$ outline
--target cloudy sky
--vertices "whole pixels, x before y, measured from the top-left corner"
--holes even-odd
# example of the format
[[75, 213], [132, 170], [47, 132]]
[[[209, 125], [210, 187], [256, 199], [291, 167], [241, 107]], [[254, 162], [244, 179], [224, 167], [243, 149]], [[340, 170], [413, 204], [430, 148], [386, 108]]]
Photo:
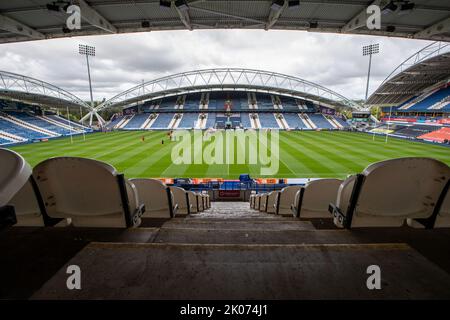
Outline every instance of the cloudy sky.
[[78, 54], [78, 44], [82, 43], [95, 46], [97, 56], [91, 60], [92, 77], [95, 100], [107, 99], [118, 93], [142, 82], [162, 76], [180, 72], [213, 67], [238, 67], [259, 69], [278, 72], [299, 77], [320, 84], [338, 92], [349, 98], [364, 99], [368, 61], [368, 57], [362, 57], [362, 46], [374, 43], [380, 43], [381, 53], [374, 57], [369, 95], [397, 65], [430, 42], [392, 38], [311, 33], [294, 31], [279, 31], [215, 30], [213, 31], [170, 31], [48, 40], [0, 45], [0, 70], [23, 74], [49, 82], [73, 93], [84, 99], [88, 99], [89, 95], [85, 59]]

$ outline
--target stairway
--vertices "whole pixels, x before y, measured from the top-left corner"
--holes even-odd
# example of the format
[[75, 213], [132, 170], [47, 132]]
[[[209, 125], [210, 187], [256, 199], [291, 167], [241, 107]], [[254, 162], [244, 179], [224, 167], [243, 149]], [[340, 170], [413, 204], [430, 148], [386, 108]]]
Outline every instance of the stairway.
[[27, 139], [21, 137], [10, 133], [8, 133], [4, 131], [0, 130], [0, 138], [10, 141], [12, 143], [18, 143], [27, 141]]
[[183, 116], [183, 114], [175, 114], [168, 127], [168, 129], [176, 129], [180, 123]]
[[324, 114], [325, 117], [328, 121], [333, 127], [333, 128], [338, 129], [340, 129], [344, 127], [334, 119], [333, 116], [325, 115]]
[[[151, 127], [158, 117], [159, 114], [150, 114], [146, 121], [145, 121], [141, 127], [141, 129], [150, 129]], [[153, 115], [153, 119], [152, 117]]]
[[301, 120], [305, 125], [308, 129], [316, 129], [317, 127], [312, 122], [306, 114], [299, 114]]
[[16, 118], [12, 116], [8, 115], [4, 114], [6, 115], [0, 115], [0, 118], [4, 120], [8, 121], [22, 127], [32, 130], [36, 132], [43, 133], [52, 137], [56, 137], [60, 135], [52, 131], [33, 125], [29, 123]]
[[[44, 278], [31, 297], [35, 299], [335, 299], [380, 299], [449, 298], [450, 275], [403, 242], [408, 237], [399, 230], [359, 230], [355, 232], [337, 229], [318, 230], [311, 222], [288, 217], [283, 217], [251, 210], [247, 202], [212, 202], [212, 207], [204, 212], [183, 218], [170, 219], [157, 226], [142, 227], [132, 230], [121, 230], [108, 241], [94, 241], [87, 244], [81, 243], [79, 251], [52, 276]], [[366, 269], [375, 262], [383, 269], [383, 291], [367, 290], [366, 281], [368, 276]], [[80, 266], [84, 273], [82, 290], [66, 290], [67, 269], [68, 264]], [[59, 233], [65, 235], [61, 230], [46, 230], [46, 237]], [[95, 232], [89, 231], [88, 238], [99, 237]], [[73, 240], [73, 234], [66, 237]]]
[[52, 119], [46, 116], [37, 116], [37, 118], [48, 122], [56, 126], [58, 126], [64, 129], [69, 130], [75, 133], [79, 133], [83, 132], [83, 130], [74, 126], [67, 125]]

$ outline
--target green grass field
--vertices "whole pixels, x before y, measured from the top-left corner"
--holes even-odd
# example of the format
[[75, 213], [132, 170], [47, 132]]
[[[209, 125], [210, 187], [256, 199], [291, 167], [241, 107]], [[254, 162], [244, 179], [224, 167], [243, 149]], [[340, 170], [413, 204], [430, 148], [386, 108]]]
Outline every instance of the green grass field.
[[[95, 159], [109, 163], [129, 178], [138, 177], [186, 177], [199, 178], [203, 177], [237, 179], [240, 173], [248, 173], [254, 178], [261, 177], [259, 165], [215, 165], [185, 164], [177, 165], [173, 164], [171, 158], [171, 151], [176, 142], [168, 141], [167, 132], [122, 132], [96, 133], [87, 135], [85, 142], [82, 136], [73, 137], [73, 144], [69, 138], [65, 138], [44, 142], [13, 147], [12, 149], [20, 153], [33, 166], [48, 158], [58, 156], [77, 156]], [[373, 140], [373, 136], [359, 133], [339, 132], [322, 131], [324, 132], [280, 132], [279, 172], [274, 177], [285, 178], [333, 177], [342, 178], [350, 174], [359, 172], [371, 163], [387, 159], [409, 156], [422, 156], [435, 158], [450, 165], [450, 148], [446, 147], [390, 138], [387, 144], [384, 137], [378, 136]], [[140, 140], [144, 134], [146, 138], [144, 143]], [[161, 144], [163, 138], [165, 143]]]

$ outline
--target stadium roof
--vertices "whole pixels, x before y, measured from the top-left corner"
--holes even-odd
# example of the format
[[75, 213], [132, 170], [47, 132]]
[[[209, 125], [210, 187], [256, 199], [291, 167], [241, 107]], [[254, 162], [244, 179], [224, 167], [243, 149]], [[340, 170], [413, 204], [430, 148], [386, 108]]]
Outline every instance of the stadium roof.
[[299, 78], [278, 73], [259, 70], [232, 68], [218, 68], [214, 69], [199, 70], [180, 73], [146, 82], [131, 88], [106, 101], [95, 108], [98, 111], [111, 107], [124, 107], [128, 105], [146, 100], [161, 98], [167, 96], [178, 95], [195, 92], [201, 92], [219, 90], [234, 90], [255, 91], [272, 93], [304, 99], [319, 103], [326, 106], [334, 107], [338, 106], [356, 109], [361, 109], [362, 106], [329, 89], [314, 83]]
[[[215, 0], [185, 0], [169, 1], [147, 0], [15, 0], [0, 2], [0, 43], [90, 35], [149, 31], [186, 29], [190, 30], [223, 28], [303, 30], [318, 32], [378, 35], [445, 41], [450, 41], [450, 1], [446, 0], [329, 0], [302, 0], [298, 1], [270, 0], [235, 1]], [[366, 9], [371, 4], [379, 5], [383, 10], [380, 30], [369, 30], [366, 25], [367, 17]], [[82, 18], [81, 29], [72, 31], [67, 28], [66, 22], [69, 16], [66, 11], [69, 4], [75, 4], [79, 6]], [[414, 4], [412, 11], [407, 9]]]
[[91, 107], [79, 98], [72, 94], [60, 88], [43, 81], [21, 75], [4, 71], [0, 71], [0, 98], [6, 98], [35, 104], [33, 103], [41, 104], [52, 107], [82, 107], [92, 109]]
[[404, 61], [388, 76], [374, 93], [368, 99], [366, 105], [372, 106], [377, 105], [384, 106], [397, 105], [412, 97], [420, 94], [432, 88], [442, 82], [450, 81], [450, 43], [435, 42], [422, 49]]

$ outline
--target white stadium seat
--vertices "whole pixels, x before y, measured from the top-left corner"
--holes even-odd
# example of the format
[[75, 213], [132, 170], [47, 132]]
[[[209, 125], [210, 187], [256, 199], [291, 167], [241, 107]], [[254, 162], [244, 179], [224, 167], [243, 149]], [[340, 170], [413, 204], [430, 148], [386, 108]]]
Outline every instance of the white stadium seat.
[[[29, 182], [30, 178], [32, 175], [32, 169], [22, 156], [15, 152], [8, 149], [0, 148], [0, 166], [1, 170], [0, 179], [0, 209], [2, 213], [0, 220], [0, 224], [10, 225], [15, 224], [19, 218], [17, 218], [17, 214], [20, 210], [17, 206], [17, 202], [12, 203], [11, 201], [17, 193], [19, 193]], [[40, 213], [39, 207], [37, 207], [36, 216], [39, 217]], [[39, 225], [43, 224], [43, 220], [40, 216]], [[34, 192], [30, 189], [32, 197], [34, 197]]]
[[176, 215], [177, 207], [172, 191], [162, 182], [155, 179], [136, 178], [130, 180], [136, 187], [140, 200], [145, 204], [146, 208], [143, 218], [172, 218]]
[[199, 213], [200, 211], [198, 204], [198, 198], [197, 194], [191, 191], [187, 191], [189, 199], [189, 200], [191, 207], [191, 214], [194, 213]]
[[431, 217], [440, 195], [450, 177], [450, 168], [440, 161], [428, 158], [412, 158], [402, 158], [383, 161], [369, 165], [362, 173], [348, 178], [340, 185], [336, 202], [329, 205], [329, 210], [333, 215], [335, 224], [339, 227], [351, 228], [358, 227], [401, 227], [407, 219], [426, 219]]
[[255, 210], [259, 210], [260, 206], [260, 202], [262, 194], [257, 194], [255, 197], [255, 201], [254, 208]]
[[[17, 219], [15, 226], [40, 226], [51, 225], [50, 221], [53, 219], [49, 219], [41, 213], [46, 211], [42, 210], [39, 204], [39, 199], [40, 195], [38, 192], [35, 182], [31, 176], [30, 180], [26, 182], [24, 186], [18, 191], [10, 201], [9, 204], [14, 207]], [[61, 219], [54, 219], [55, 223], [61, 221]]]
[[273, 191], [268, 194], [267, 204], [267, 208], [266, 212], [271, 214], [276, 213], [276, 208], [278, 197], [278, 195], [279, 191]]
[[198, 206], [200, 212], [201, 210], [201, 212], [205, 210], [204, 203], [204, 198], [201, 193], [196, 192], [198, 193], [196, 193], [198, 201]]
[[0, 166], [1, 170], [0, 181], [0, 207], [7, 205], [12, 198], [25, 184], [29, 179], [32, 174], [32, 169], [22, 156], [15, 152], [8, 149], [0, 148]]
[[449, 181], [446, 188], [447, 188], [445, 196], [444, 196], [442, 204], [441, 204], [435, 221], [433, 227], [438, 228], [450, 228], [450, 189], [449, 187], [450, 181]]
[[210, 195], [208, 194], [206, 194], [206, 198], [207, 208], [210, 208], [211, 206], [210, 199]]
[[174, 203], [178, 205], [177, 208], [176, 215], [186, 215], [190, 214], [192, 204], [190, 204], [189, 197], [188, 193], [183, 188], [171, 186], [170, 189], [172, 191], [174, 199]]
[[249, 200], [250, 208], [253, 209], [254, 207], [256, 194], [253, 193], [253, 190], [251, 196], [250, 194]]
[[33, 174], [42, 197], [47, 215], [51, 218], [69, 219], [74, 227], [129, 227], [138, 226], [141, 221], [141, 216], [145, 208], [139, 201], [138, 194], [134, 184], [125, 179], [123, 175], [118, 173], [115, 168], [105, 163], [95, 160], [73, 157], [58, 157], [43, 161], [34, 168]]
[[276, 214], [283, 215], [292, 215], [291, 207], [294, 202], [295, 197], [296, 193], [300, 190], [300, 186], [289, 186], [284, 188], [279, 192], [277, 202]]
[[337, 194], [340, 186], [343, 181], [338, 179], [317, 179], [309, 182], [297, 192], [292, 206], [293, 216], [301, 218], [332, 218], [328, 210], [328, 204], [336, 200]]
[[263, 194], [262, 194], [260, 198], [260, 202], [259, 211], [266, 211], [267, 201], [268, 195], [269, 194], [265, 193]]
[[408, 219], [407, 222], [409, 226], [416, 228], [450, 228], [450, 178], [442, 191], [442, 192], [436, 204], [435, 208], [431, 217], [426, 219]]

